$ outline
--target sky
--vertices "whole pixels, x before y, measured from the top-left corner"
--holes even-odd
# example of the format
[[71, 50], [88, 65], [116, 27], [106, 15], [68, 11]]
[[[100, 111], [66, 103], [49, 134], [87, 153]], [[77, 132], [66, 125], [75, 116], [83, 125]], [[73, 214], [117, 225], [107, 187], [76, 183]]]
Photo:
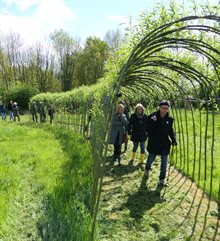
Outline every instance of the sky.
[[[31, 44], [37, 41], [43, 41], [43, 39], [56, 29], [62, 29], [75, 38], [85, 41], [87, 37], [92, 36], [103, 38], [108, 30], [124, 29], [130, 25], [130, 22], [135, 23], [139, 15], [143, 11], [151, 11], [155, 2], [154, 0], [0, 0], [0, 32], [6, 33], [9, 32], [14, 32], [19, 33], [26, 44]], [[211, 2], [218, 0], [210, 0]]]

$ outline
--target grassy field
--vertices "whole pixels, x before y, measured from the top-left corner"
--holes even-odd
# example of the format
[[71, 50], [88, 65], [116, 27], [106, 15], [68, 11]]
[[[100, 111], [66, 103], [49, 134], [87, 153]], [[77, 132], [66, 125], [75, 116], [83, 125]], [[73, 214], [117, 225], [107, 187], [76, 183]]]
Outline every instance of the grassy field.
[[184, 172], [184, 174], [191, 178], [211, 196], [216, 200], [220, 199], [219, 198], [220, 170], [220, 115], [216, 112], [213, 116], [211, 112], [201, 111], [195, 110], [192, 112], [188, 110], [186, 112], [183, 110], [178, 110], [172, 113], [175, 119], [175, 127], [177, 136], [178, 146], [174, 150], [174, 154], [172, 162], [177, 168]]
[[[192, 116], [190, 111], [179, 110], [173, 113], [178, 143], [170, 157], [170, 161], [176, 168], [170, 167], [168, 177], [170, 186], [163, 189], [157, 186], [159, 171], [159, 158], [157, 158], [152, 168], [149, 180], [143, 179], [143, 166], [136, 161], [130, 161], [131, 143], [128, 152], [124, 154], [121, 168], [114, 164], [109, 156], [107, 160], [98, 220], [98, 240], [105, 241], [158, 241], [187, 241], [192, 240], [207, 241], [220, 240], [220, 205], [210, 200], [206, 194], [202, 192], [201, 187], [216, 200], [218, 199], [220, 164], [219, 160], [220, 152], [220, 115], [214, 115], [214, 128], [212, 117], [204, 112], [195, 111]], [[21, 241], [32, 240], [68, 240], [87, 241], [90, 234], [91, 220], [88, 212], [92, 181], [91, 170], [91, 151], [89, 147], [80, 137], [57, 126], [53, 127], [47, 124], [33, 125], [35, 124], [0, 123], [0, 147], [2, 151], [0, 157], [0, 197], [0, 231], [0, 240], [8, 241], [15, 240]], [[30, 117], [22, 116], [21, 123], [29, 121]]]
[[[9, 123], [0, 122], [0, 151], [1, 149], [0, 161], [0, 240], [9, 241], [14, 240], [18, 241], [35, 240], [51, 240], [55, 241], [68, 240], [87, 240], [90, 234], [91, 220], [88, 209], [92, 185], [92, 162], [90, 146], [83, 141], [82, 138], [77, 135], [60, 128], [54, 128], [49, 125], [41, 125]], [[27, 117], [21, 117], [21, 123], [30, 118]]]

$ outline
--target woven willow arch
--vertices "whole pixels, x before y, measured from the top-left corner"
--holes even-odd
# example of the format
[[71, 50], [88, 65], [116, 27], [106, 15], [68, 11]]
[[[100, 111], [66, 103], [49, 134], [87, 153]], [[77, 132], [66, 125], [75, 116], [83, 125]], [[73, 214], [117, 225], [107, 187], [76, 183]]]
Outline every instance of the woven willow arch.
[[[219, 204], [220, 200], [220, 149], [220, 124], [215, 122], [219, 118], [220, 100], [220, 78], [219, 74], [220, 58], [220, 29], [219, 24], [220, 20], [220, 16], [188, 16], [161, 26], [147, 34], [134, 48], [126, 63], [120, 71], [115, 89], [115, 96], [110, 105], [111, 113], [114, 113], [114, 108], [119, 96], [130, 103], [135, 99], [136, 103], [144, 98], [138, 99], [138, 96], [145, 96], [148, 113], [152, 110], [155, 110], [159, 101], [163, 99], [170, 99], [172, 106], [172, 114], [175, 120], [175, 129], [177, 134], [178, 146], [171, 160], [171, 164], [175, 166], [192, 179], [209, 194], [209, 197], [214, 198]], [[200, 61], [204, 71], [198, 70], [193, 63], [184, 62], [180, 57], [176, 59], [176, 54], [180, 52], [194, 56]], [[97, 199], [97, 203], [99, 203], [101, 192], [102, 181], [104, 170], [104, 163], [102, 163], [102, 168], [99, 192]], [[98, 205], [96, 205], [94, 216], [94, 226], [97, 214]], [[188, 91], [189, 87], [193, 96], [192, 100], [188, 95]], [[106, 156], [108, 143], [106, 141], [106, 149], [103, 156]], [[208, 41], [206, 40], [216, 38], [217, 42]], [[206, 74], [208, 68], [211, 75]], [[199, 34], [202, 33], [203, 37]]]
[[[175, 157], [179, 159], [179, 167], [183, 170], [186, 175], [189, 175], [199, 183], [202, 175], [204, 178], [203, 188], [212, 196], [213, 176], [213, 171], [218, 161], [219, 163], [220, 152], [217, 152], [215, 148], [220, 142], [217, 132], [215, 120], [216, 115], [219, 115], [220, 85], [219, 69], [220, 63], [220, 44], [213, 46], [211, 42], [207, 42], [205, 37], [215, 37], [220, 41], [219, 16], [188, 16], [159, 27], [146, 35], [134, 48], [127, 62], [121, 71], [118, 80], [117, 92], [122, 94], [124, 98], [132, 99], [133, 96], [137, 96], [141, 93], [155, 99], [154, 104], [162, 99], [170, 98], [173, 108], [172, 114], [176, 120], [175, 126], [179, 141], [179, 154]], [[208, 66], [213, 76], [211, 77], [200, 71], [192, 64], [186, 63], [175, 57], [175, 52], [180, 50], [197, 57], [203, 61], [204, 66]], [[187, 89], [180, 85], [180, 78], [182, 78], [191, 89], [196, 103], [195, 104], [187, 98]], [[189, 110], [180, 107], [180, 101], [188, 102], [189, 106]], [[219, 195], [214, 194], [214, 198], [219, 201]], [[198, 107], [203, 103], [205, 111]], [[203, 33], [204, 37], [201, 40], [199, 33]], [[148, 105], [148, 109], [157, 107]], [[190, 172], [190, 166], [193, 162], [193, 168]], [[190, 154], [193, 150], [193, 159]], [[202, 167], [204, 169], [202, 174], [201, 172]], [[177, 78], [173, 78], [174, 74]], [[201, 100], [201, 92], [203, 96]], [[171, 56], [167, 57], [168, 53]], [[220, 179], [218, 176], [218, 183]]]

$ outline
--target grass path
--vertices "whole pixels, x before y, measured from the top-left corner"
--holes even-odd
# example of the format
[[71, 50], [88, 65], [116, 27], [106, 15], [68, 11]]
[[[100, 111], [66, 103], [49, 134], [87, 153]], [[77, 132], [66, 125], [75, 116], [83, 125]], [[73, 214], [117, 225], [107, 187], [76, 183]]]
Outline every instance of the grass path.
[[143, 166], [136, 161], [130, 161], [130, 151], [123, 155], [122, 167], [118, 167], [116, 163], [112, 163], [111, 158], [107, 158], [106, 169], [102, 190], [99, 220], [100, 236], [102, 241], [163, 241], [200, 240], [209, 241], [220, 240], [220, 225], [219, 206], [214, 202], [209, 200], [205, 194], [192, 182], [174, 169], [170, 167], [169, 174], [169, 187], [163, 188], [157, 186], [160, 164], [158, 158], [153, 165], [149, 180], [143, 179]]

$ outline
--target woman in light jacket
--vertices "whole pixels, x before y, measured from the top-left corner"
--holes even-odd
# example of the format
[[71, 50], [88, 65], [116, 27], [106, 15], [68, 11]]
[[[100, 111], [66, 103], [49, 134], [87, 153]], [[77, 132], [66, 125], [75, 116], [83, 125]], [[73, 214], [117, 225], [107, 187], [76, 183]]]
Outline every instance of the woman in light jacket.
[[123, 141], [123, 137], [125, 133], [126, 127], [128, 125], [128, 121], [125, 114], [124, 113], [124, 105], [120, 104], [118, 104], [116, 108], [116, 112], [114, 113], [111, 131], [110, 134], [110, 139], [109, 144], [113, 144], [114, 146], [114, 152], [113, 161], [119, 160], [118, 161], [120, 167], [121, 164], [121, 156], [120, 158], [121, 152], [121, 148]]

